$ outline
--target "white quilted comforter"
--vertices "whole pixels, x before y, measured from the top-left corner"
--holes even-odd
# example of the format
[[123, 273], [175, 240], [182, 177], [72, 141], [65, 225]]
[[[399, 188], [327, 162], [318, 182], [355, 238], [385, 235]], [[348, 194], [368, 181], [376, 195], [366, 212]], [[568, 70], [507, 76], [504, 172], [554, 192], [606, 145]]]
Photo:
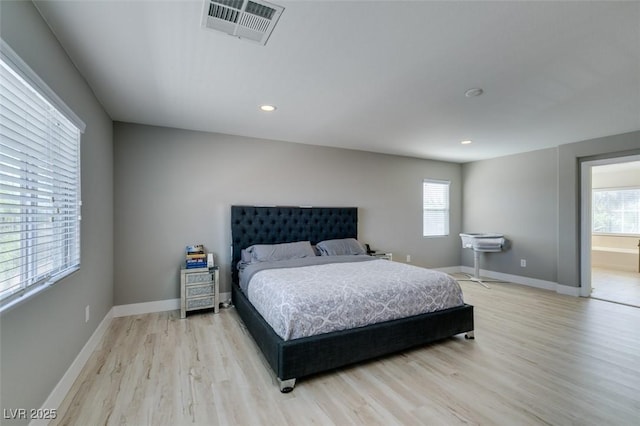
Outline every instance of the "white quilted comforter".
[[280, 337], [288, 340], [357, 327], [463, 305], [462, 291], [456, 280], [444, 273], [410, 265], [384, 260], [373, 260], [364, 262], [326, 264], [291, 268], [262, 270], [254, 274], [249, 283], [247, 291], [249, 300]]

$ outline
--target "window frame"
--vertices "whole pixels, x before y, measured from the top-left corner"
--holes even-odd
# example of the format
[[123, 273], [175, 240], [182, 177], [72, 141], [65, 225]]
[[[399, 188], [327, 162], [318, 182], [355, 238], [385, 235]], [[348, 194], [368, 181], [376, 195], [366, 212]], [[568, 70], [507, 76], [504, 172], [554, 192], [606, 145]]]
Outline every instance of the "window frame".
[[[41, 226], [47, 231], [37, 230], [25, 223], [34, 217], [33, 213], [25, 215], [28, 219], [17, 222], [22, 229], [18, 232], [20, 245], [18, 255], [9, 252], [8, 262], [0, 265], [7, 268], [12, 267], [16, 258], [11, 256], [24, 256], [24, 260], [16, 262], [21, 270], [17, 276], [17, 284], [0, 291], [0, 313], [10, 309], [49, 287], [61, 279], [80, 269], [81, 260], [81, 141], [86, 125], [9, 46], [4, 40], [0, 39], [0, 59], [8, 70], [7, 75], [14, 75], [3, 82], [33, 95], [31, 99], [16, 96], [31, 107], [38, 107], [38, 112], [48, 111], [45, 122], [47, 131], [46, 146], [58, 155], [70, 146], [74, 148], [70, 154], [63, 155], [68, 162], [68, 166], [50, 156], [42, 161], [53, 166], [48, 169], [46, 181], [53, 185], [48, 207], [52, 223], [60, 223], [61, 227], [55, 225]], [[11, 198], [24, 199], [16, 204], [0, 204], [0, 208], [13, 205], [6, 212], [8, 218], [10, 209], [18, 209], [21, 215], [25, 214], [26, 198], [42, 192], [43, 184], [26, 177], [12, 177], [14, 173], [31, 173], [31, 166], [25, 166], [28, 162], [9, 155], [0, 160], [5, 161], [5, 170], [10, 170], [4, 175], [5, 203]], [[7, 147], [19, 148], [23, 146], [22, 153], [37, 148], [27, 134], [17, 133], [24, 137], [24, 141], [6, 139]], [[59, 260], [48, 262], [45, 269], [33, 260], [44, 253], [65, 257], [71, 261]], [[25, 243], [36, 241], [47, 240], [48, 233], [49, 246], [44, 252], [25, 248]], [[23, 118], [24, 111], [19, 105], [17, 110], [7, 108], [0, 116], [5, 117], [15, 111]], [[65, 238], [51, 250], [51, 238], [60, 235]], [[65, 181], [62, 189], [60, 178], [65, 174], [70, 176], [70, 188]], [[63, 125], [72, 130], [71, 134], [59, 137]], [[7, 122], [8, 128], [22, 129], [23, 125]], [[7, 183], [12, 180], [18, 184], [16, 194]], [[42, 214], [44, 207], [38, 206], [36, 214]], [[6, 91], [7, 96], [14, 96], [16, 92]], [[71, 142], [67, 146], [57, 141]], [[40, 173], [45, 169], [35, 166]], [[41, 162], [41, 157], [31, 157]], [[9, 106], [8, 101], [2, 108]], [[4, 280], [11, 280], [6, 275]], [[56, 222], [55, 218], [64, 220]], [[10, 270], [4, 269], [3, 274]]]
[[[423, 181], [422, 189], [423, 211], [423, 238], [436, 238], [449, 237], [451, 230], [451, 180], [446, 180], [429, 178], [425, 178]], [[428, 184], [446, 186], [446, 206], [443, 208], [434, 208], [428, 209], [426, 205], [427, 187]], [[427, 230], [425, 225], [427, 222], [427, 211], [434, 212], [444, 212], [444, 223], [442, 224], [445, 228], [443, 233], [433, 233], [427, 234]]]

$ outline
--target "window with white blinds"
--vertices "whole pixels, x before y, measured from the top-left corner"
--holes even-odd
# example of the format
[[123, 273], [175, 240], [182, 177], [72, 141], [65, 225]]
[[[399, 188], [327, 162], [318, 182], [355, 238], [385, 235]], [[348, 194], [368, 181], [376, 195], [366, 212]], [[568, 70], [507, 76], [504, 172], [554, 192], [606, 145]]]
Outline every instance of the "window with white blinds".
[[450, 181], [426, 179], [423, 182], [423, 237], [445, 236], [449, 234], [449, 201]]
[[80, 128], [67, 118], [56, 105], [49, 100], [51, 96], [41, 90], [43, 83], [37, 78], [28, 78], [34, 74], [3, 42], [0, 58], [0, 284], [0, 311], [78, 269], [80, 260]]
[[635, 235], [640, 234], [640, 188], [617, 188], [613, 189], [594, 189], [592, 201], [592, 231], [595, 233], [606, 234], [630, 234]]

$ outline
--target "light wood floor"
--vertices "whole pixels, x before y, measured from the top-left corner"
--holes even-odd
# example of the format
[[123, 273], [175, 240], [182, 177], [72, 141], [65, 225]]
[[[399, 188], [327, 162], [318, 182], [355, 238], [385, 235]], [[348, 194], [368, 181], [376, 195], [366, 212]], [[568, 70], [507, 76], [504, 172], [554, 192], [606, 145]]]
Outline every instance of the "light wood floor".
[[602, 268], [592, 268], [592, 288], [591, 297], [594, 298], [640, 307], [640, 273], [636, 272], [615, 270]]
[[467, 302], [475, 305], [475, 341], [467, 341], [461, 336], [386, 358], [299, 380], [293, 393], [281, 394], [273, 375], [243, 327], [233, 307], [218, 314], [199, 314], [180, 321], [178, 311], [114, 319], [100, 349], [96, 350], [60, 408], [56, 424], [85, 425], [119, 424], [130, 425], [326, 425], [424, 424], [433, 425], [472, 424], [497, 425], [637, 425], [640, 418], [640, 309], [586, 298], [575, 298], [513, 284], [492, 284], [490, 290], [469, 282], [461, 283]]

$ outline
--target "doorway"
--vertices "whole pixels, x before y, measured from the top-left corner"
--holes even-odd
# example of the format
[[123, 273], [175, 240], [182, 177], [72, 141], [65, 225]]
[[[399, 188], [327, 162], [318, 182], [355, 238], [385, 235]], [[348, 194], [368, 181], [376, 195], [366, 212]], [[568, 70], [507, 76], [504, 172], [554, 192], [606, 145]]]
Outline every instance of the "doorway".
[[581, 231], [581, 296], [587, 297], [640, 307], [640, 155], [582, 162], [581, 167], [582, 222]]

